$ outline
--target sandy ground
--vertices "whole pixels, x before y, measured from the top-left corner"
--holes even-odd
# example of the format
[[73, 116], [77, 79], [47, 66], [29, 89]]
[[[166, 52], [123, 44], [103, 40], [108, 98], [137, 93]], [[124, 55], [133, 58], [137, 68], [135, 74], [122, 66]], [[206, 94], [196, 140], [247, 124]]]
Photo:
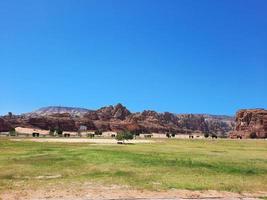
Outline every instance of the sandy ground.
[[57, 185], [57, 187], [45, 188], [35, 190], [31, 189], [26, 189], [5, 191], [0, 194], [0, 199], [5, 200], [120, 200], [134, 200], [132, 199], [141, 200], [183, 200], [188, 199], [217, 200], [255, 200], [259, 197], [267, 196], [267, 192], [251, 194], [246, 193], [240, 194], [228, 192], [222, 192], [210, 190], [206, 191], [199, 191], [179, 190], [157, 191], [135, 190], [115, 185], [109, 186], [104, 186], [98, 185], [91, 183], [87, 183], [83, 184], [74, 184], [66, 186]]
[[[78, 138], [26, 138], [22, 139], [10, 139], [13, 141], [26, 141], [43, 142], [55, 142], [72, 143], [86, 143], [103, 144], [116, 144], [117, 142], [117, 140], [113, 139], [96, 139]], [[125, 141], [125, 143], [152, 143], [155, 141], [151, 140], [147, 140], [137, 139], [138, 140], [133, 140]]]

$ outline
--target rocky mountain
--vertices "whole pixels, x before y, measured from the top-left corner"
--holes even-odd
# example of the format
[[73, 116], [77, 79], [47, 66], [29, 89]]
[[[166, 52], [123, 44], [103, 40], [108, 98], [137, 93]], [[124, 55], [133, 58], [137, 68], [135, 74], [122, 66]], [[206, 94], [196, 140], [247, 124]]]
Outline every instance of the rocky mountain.
[[132, 113], [124, 106], [121, 103], [114, 106], [103, 107], [97, 110], [92, 110], [79, 108], [57, 107], [50, 107], [42, 108], [36, 111], [22, 115], [16, 116], [2, 116], [0, 123], [0, 131], [7, 130], [7, 124], [12, 127], [22, 126], [23, 127], [34, 127], [44, 129], [48, 129], [57, 127], [67, 131], [77, 131], [82, 126], [86, 126], [88, 130], [113, 131], [129, 130], [141, 133], [158, 133], [164, 134], [168, 132], [179, 134], [189, 134], [193, 132], [206, 133], [214, 133], [218, 135], [226, 136], [229, 132], [233, 130], [234, 124], [234, 118], [229, 116], [222, 116], [203, 114], [175, 114], [167, 112], [161, 113], [149, 110], [146, 110], [142, 112]]
[[44, 107], [32, 112], [28, 113], [27, 113], [24, 115], [31, 116], [47, 116], [55, 114], [59, 114], [68, 113], [72, 116], [82, 116], [87, 113], [91, 111], [91, 110], [83, 108], [71, 107], [54, 106], [50, 106], [48, 107]]
[[230, 133], [230, 137], [233, 138], [267, 138], [267, 110], [263, 109], [242, 109], [244, 110], [239, 110], [236, 114], [236, 125], [234, 131]]
[[4, 132], [9, 131], [11, 128], [10, 122], [9, 124], [8, 121], [1, 118], [0, 119], [0, 133], [1, 131]]

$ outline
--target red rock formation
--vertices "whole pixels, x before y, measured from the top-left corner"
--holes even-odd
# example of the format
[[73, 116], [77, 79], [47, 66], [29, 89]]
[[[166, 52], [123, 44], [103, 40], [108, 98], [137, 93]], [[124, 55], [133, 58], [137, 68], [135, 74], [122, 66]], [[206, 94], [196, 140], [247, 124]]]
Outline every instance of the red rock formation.
[[93, 111], [91, 112], [89, 112], [84, 115], [84, 118], [94, 120], [99, 120], [99, 118], [97, 112]]
[[71, 119], [73, 118], [61, 117], [39, 117], [35, 118], [29, 118], [28, 123], [30, 125], [34, 127], [39, 127], [37, 128], [48, 130], [51, 128], [60, 128], [61, 130], [68, 131], [77, 131], [78, 129], [78, 127], [76, 127], [75, 120]]
[[[11, 118], [7, 116], [3, 118], [13, 127], [18, 127], [16, 126], [46, 129], [54, 128], [58, 127], [66, 131], [75, 131], [79, 130], [80, 126], [86, 126], [87, 130], [116, 131], [128, 130], [141, 133], [152, 133], [152, 132], [165, 134], [167, 132], [179, 134], [180, 133], [189, 133], [197, 131], [200, 132], [206, 132], [224, 134], [232, 130], [232, 124], [227, 122], [233, 122], [232, 118], [228, 117], [225, 123], [225, 117], [219, 116], [204, 115], [188, 114], [178, 115], [167, 112], [163, 113], [158, 113], [154, 111], [147, 110], [140, 113], [131, 113], [127, 108], [120, 104], [115, 105], [117, 106], [110, 106], [101, 108], [95, 111], [84, 109], [74, 108], [54, 107], [43, 108], [35, 112], [19, 116], [14, 116]], [[65, 114], [64, 111], [70, 111]]]
[[[122, 120], [127, 119], [125, 118], [131, 114], [129, 110], [121, 104], [117, 104], [116, 106], [110, 106], [101, 108], [95, 112], [100, 120], [104, 120], [104, 121], [112, 119], [117, 119]], [[87, 116], [91, 115], [93, 114], [89, 114]]]
[[0, 131], [3, 132], [8, 132], [11, 128], [11, 126], [5, 119], [1, 118], [0, 119]]
[[236, 114], [236, 124], [235, 129], [230, 135], [231, 138], [266, 138], [267, 136], [267, 110], [263, 109], [248, 109], [246, 110], [239, 110]]

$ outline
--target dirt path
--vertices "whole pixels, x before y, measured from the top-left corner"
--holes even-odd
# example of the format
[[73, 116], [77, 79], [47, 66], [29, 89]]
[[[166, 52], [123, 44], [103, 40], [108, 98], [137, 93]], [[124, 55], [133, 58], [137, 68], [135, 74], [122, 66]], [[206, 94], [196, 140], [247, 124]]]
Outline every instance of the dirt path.
[[115, 185], [111, 186], [106, 186], [96, 185], [91, 183], [87, 183], [82, 185], [68, 185], [68, 187], [64, 187], [60, 185], [51, 188], [47, 187], [40, 189], [32, 190], [34, 189], [25, 189], [5, 191], [0, 194], [0, 199], [5, 200], [181, 200], [190, 199], [213, 200], [254, 200], [259, 199], [259, 197], [267, 196], [267, 192], [258, 192], [253, 194], [245, 193], [241, 194], [228, 192], [212, 191], [214, 190], [202, 191], [176, 190], [160, 191], [135, 190]]
[[[78, 138], [30, 138], [28, 139], [24, 138], [22, 139], [10, 139], [13, 141], [25, 141], [42, 142], [55, 142], [72, 143], [86, 143], [103, 144], [116, 144], [117, 142], [117, 140], [113, 139], [96, 139]], [[139, 139], [135, 140], [125, 141], [125, 143], [151, 143], [155, 142], [151, 140], [146, 140]]]

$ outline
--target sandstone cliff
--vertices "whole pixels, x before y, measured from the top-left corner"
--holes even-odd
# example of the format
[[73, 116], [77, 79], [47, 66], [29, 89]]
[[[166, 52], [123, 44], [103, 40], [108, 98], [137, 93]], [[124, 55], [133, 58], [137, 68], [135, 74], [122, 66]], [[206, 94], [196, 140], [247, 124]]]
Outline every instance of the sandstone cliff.
[[11, 127], [11, 126], [5, 119], [1, 118], [0, 119], [0, 131], [5, 132], [9, 131]]
[[250, 109], [244, 110], [246, 109], [242, 110], [239, 110], [236, 114], [236, 125], [234, 130], [230, 135], [231, 138], [266, 138], [267, 136], [267, 110], [263, 109]]
[[224, 136], [234, 128], [234, 120], [232, 117], [224, 116], [217, 116], [202, 114], [183, 114], [179, 115], [167, 112], [161, 113], [149, 110], [146, 110], [142, 112], [135, 113], [131, 113], [126, 107], [121, 104], [116, 104], [118, 105], [103, 107], [94, 111], [86, 109], [74, 108], [54, 107], [43, 108], [31, 113], [28, 113], [24, 115], [10, 117], [5, 115], [2, 119], [13, 127], [21, 126], [24, 127], [34, 127], [48, 130], [48, 129], [57, 127], [67, 131], [78, 131], [80, 126], [86, 126], [88, 130], [114, 131], [129, 130], [141, 133], [152, 133], [152, 132], [165, 134], [165, 133], [170, 132], [178, 134], [184, 133], [189, 134], [193, 132], [207, 133], [213, 133]]

